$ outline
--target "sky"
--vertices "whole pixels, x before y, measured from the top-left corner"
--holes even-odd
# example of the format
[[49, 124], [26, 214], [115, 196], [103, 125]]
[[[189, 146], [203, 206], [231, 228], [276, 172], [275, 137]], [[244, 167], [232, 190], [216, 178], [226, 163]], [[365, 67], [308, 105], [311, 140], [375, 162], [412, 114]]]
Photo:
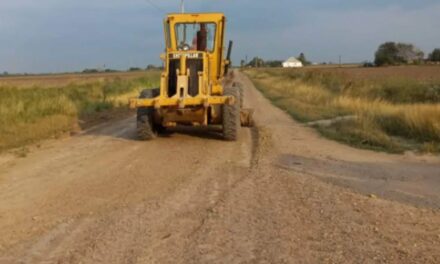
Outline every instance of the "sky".
[[[234, 39], [233, 61], [237, 64], [247, 56], [249, 60], [256, 55], [265, 59], [283, 60], [303, 52], [310, 61], [317, 62], [337, 62], [341, 55], [343, 62], [358, 62], [374, 60], [374, 53], [378, 45], [386, 41], [396, 41], [413, 43], [427, 53], [440, 46], [440, 0], [271, 0], [186, 0], [186, 12], [224, 12], [228, 18], [227, 39]], [[131, 67], [145, 67], [149, 64], [161, 64], [159, 56], [164, 49], [162, 21], [166, 13], [179, 11], [179, 0], [0, 0], [0, 72], [21, 73], [65, 72], [80, 71], [86, 68], [108, 68], [121, 70]]]

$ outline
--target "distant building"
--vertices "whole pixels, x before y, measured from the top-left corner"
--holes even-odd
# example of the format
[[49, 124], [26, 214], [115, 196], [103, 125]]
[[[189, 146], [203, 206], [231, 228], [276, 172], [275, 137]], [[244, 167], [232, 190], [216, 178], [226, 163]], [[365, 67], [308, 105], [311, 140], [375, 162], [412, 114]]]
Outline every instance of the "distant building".
[[299, 68], [303, 67], [303, 66], [302, 62], [295, 58], [296, 57], [291, 57], [282, 64], [284, 68]]

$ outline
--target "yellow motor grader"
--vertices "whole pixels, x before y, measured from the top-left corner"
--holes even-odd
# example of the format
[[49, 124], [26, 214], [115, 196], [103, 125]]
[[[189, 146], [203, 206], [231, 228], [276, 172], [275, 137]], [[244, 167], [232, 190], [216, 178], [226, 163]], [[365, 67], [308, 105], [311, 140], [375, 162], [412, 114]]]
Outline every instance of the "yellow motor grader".
[[199, 13], [197, 14], [169, 14], [164, 21], [164, 27], [166, 52], [160, 56], [164, 63], [164, 70], [161, 75], [160, 88], [143, 90], [139, 97], [130, 100], [130, 108], [137, 108], [137, 130], [139, 138], [145, 140], [153, 139], [157, 134], [165, 131], [167, 127], [173, 127], [178, 125], [201, 126], [217, 125], [222, 127], [223, 139], [232, 141], [237, 139], [242, 118], [244, 125], [251, 125], [251, 115], [250, 110], [242, 110], [243, 94], [241, 88], [232, 81], [232, 72], [228, 74], [232, 44], [232, 40], [226, 53], [224, 47], [226, 17], [222, 13]]

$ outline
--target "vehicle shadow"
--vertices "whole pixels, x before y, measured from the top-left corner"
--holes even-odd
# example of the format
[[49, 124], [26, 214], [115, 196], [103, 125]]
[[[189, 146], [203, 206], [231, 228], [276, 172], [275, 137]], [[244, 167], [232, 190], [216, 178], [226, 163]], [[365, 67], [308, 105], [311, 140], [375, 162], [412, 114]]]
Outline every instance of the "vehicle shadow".
[[183, 135], [205, 139], [218, 140], [223, 140], [222, 132], [221, 127], [216, 126], [200, 127], [182, 126], [178, 126], [173, 128], [168, 128], [166, 132], [164, 133], [159, 135], [159, 137], [173, 137], [173, 135]]
[[[136, 122], [134, 116], [126, 119], [114, 122], [107, 122], [84, 131], [81, 135], [88, 136], [101, 136], [112, 137], [125, 140], [143, 142], [137, 137], [136, 126]], [[187, 136], [197, 138], [212, 140], [223, 140], [221, 127], [217, 126], [200, 127], [184, 126], [176, 126], [178, 127], [167, 128], [166, 131], [157, 135], [158, 138], [178, 138], [183, 136]]]

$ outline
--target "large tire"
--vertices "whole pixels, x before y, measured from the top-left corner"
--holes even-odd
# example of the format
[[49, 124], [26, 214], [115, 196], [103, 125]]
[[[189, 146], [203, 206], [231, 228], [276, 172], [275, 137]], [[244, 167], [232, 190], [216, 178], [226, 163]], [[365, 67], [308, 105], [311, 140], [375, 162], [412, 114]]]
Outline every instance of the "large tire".
[[[139, 139], [144, 140], [151, 140], [155, 138], [158, 132], [162, 132], [163, 127], [158, 125], [154, 124], [154, 111], [155, 111], [153, 107], [141, 107], [137, 109], [137, 132]], [[146, 89], [142, 91], [139, 97], [141, 99], [146, 99], [153, 98], [159, 95], [159, 89]]]
[[224, 90], [224, 96], [231, 96], [235, 97], [235, 103], [232, 105], [223, 105], [222, 109], [223, 137], [225, 140], [232, 141], [236, 141], [238, 137], [238, 132], [240, 128], [240, 92], [237, 86], [227, 86]]
[[243, 109], [244, 99], [244, 91], [242, 85], [236, 82], [234, 82], [233, 85], [234, 88], [235, 86], [238, 90], [240, 95], [240, 109]]

